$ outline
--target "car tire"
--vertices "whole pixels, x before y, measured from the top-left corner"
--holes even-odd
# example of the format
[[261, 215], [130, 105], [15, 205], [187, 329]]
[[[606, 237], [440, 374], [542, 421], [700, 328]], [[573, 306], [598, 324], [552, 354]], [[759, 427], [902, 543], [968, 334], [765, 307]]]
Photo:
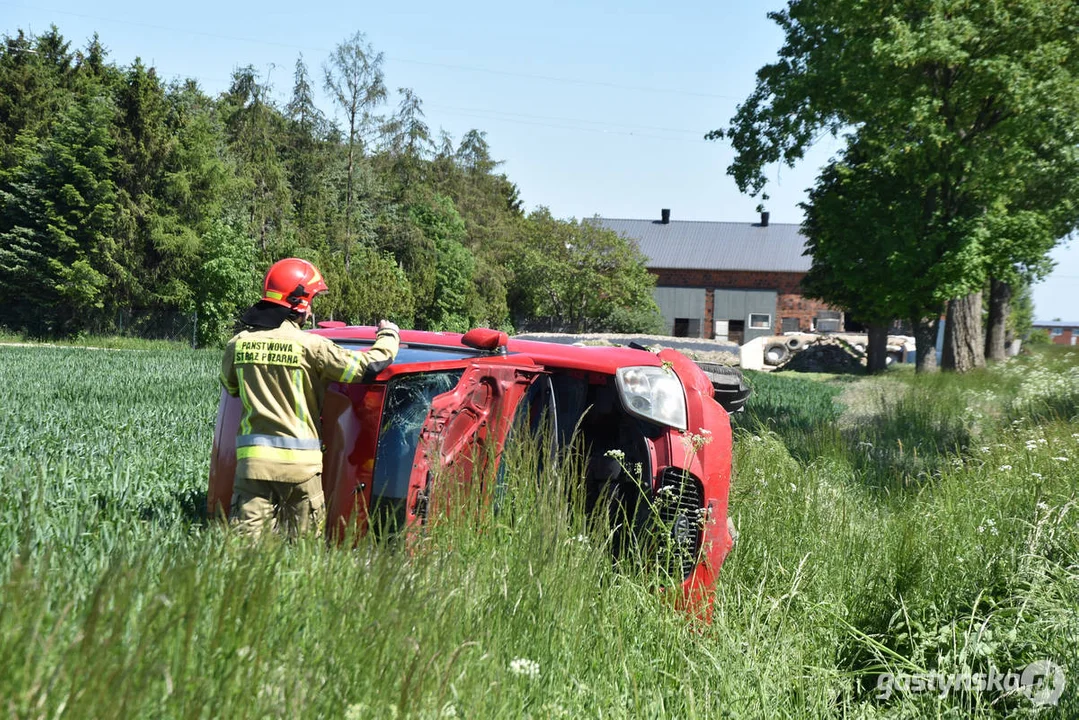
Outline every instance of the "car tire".
[[637, 487], [624, 482], [615, 481], [606, 484], [603, 493], [609, 525], [608, 528], [611, 554], [615, 563], [634, 556], [637, 546], [637, 531], [640, 513], [644, 505]]
[[703, 362], [697, 362], [697, 364], [705, 373], [712, 385], [714, 399], [721, 404], [728, 413], [737, 412], [743, 408], [751, 392], [740, 369], [715, 363]]
[[765, 346], [763, 355], [765, 364], [777, 366], [786, 361], [790, 356], [790, 352], [785, 344], [777, 342]]
[[789, 337], [785, 343], [786, 347], [792, 352], [796, 352], [802, 350], [806, 346], [806, 342], [801, 337]]
[[865, 354], [866, 350], [866, 344], [859, 342], [853, 344], [853, 348], [860, 353]]

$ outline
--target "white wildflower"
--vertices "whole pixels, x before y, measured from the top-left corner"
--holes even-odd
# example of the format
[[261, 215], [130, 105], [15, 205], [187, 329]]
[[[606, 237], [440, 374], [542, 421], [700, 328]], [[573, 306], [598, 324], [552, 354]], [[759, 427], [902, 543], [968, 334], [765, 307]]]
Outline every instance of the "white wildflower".
[[1004, 464], [1006, 465], [1001, 465], [999, 468], [1000, 471], [1008, 471], [1012, 469], [1011, 465]]
[[452, 703], [448, 703], [440, 710], [440, 717], [445, 718], [453, 718], [457, 717], [457, 712], [455, 707]]
[[605, 456], [616, 460], [621, 462], [625, 459], [625, 455], [624, 451], [617, 449], [611, 449], [604, 453]]
[[991, 451], [991, 447], [984, 446], [980, 448], [980, 450], [983, 454], [987, 454]]
[[1043, 477], [1044, 476], [1040, 473], [1036, 472], [1032, 472], [1031, 475], [1034, 478], [1038, 479], [1042, 479]]
[[540, 667], [538, 663], [527, 658], [516, 658], [510, 662], [509, 669], [513, 674], [531, 679], [535, 679], [539, 677], [540, 671]]

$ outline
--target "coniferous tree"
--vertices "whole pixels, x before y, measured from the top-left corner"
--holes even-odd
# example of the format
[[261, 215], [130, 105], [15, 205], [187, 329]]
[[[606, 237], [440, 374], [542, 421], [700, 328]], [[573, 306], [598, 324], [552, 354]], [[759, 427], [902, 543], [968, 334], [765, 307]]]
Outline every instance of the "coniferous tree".
[[234, 72], [231, 86], [222, 103], [230, 153], [236, 162], [240, 193], [239, 201], [248, 221], [248, 230], [258, 240], [260, 251], [265, 257], [274, 254], [277, 246], [283, 240], [291, 206], [290, 191], [285, 167], [278, 150], [277, 143], [283, 136], [284, 120], [269, 99], [270, 88], [261, 82], [253, 67], [247, 66]]
[[75, 96], [61, 114], [48, 140], [38, 144], [26, 133], [20, 136], [24, 142], [16, 152], [21, 160], [0, 189], [0, 284], [11, 323], [37, 334], [68, 333], [103, 325], [106, 305], [122, 260], [112, 236], [118, 208], [116, 190], [113, 180], [113, 143], [108, 126], [115, 110], [109, 98], [88, 93]]

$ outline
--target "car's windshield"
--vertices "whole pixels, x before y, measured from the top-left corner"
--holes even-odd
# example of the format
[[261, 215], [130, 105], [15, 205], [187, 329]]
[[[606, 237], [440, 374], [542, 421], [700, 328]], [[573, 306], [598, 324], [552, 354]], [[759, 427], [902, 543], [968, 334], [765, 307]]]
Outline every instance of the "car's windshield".
[[392, 379], [388, 384], [374, 468], [373, 489], [372, 527], [397, 526], [404, 521], [408, 485], [421, 430], [434, 398], [455, 388], [463, 373], [463, 369], [448, 370], [401, 375]]

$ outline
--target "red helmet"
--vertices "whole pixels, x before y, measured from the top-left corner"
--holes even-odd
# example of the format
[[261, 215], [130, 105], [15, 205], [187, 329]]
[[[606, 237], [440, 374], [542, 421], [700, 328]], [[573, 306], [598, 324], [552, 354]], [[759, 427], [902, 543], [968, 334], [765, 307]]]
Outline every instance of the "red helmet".
[[311, 302], [315, 296], [328, 290], [320, 272], [311, 262], [297, 258], [287, 258], [274, 263], [265, 275], [263, 300], [290, 308], [302, 313], [309, 312]]

